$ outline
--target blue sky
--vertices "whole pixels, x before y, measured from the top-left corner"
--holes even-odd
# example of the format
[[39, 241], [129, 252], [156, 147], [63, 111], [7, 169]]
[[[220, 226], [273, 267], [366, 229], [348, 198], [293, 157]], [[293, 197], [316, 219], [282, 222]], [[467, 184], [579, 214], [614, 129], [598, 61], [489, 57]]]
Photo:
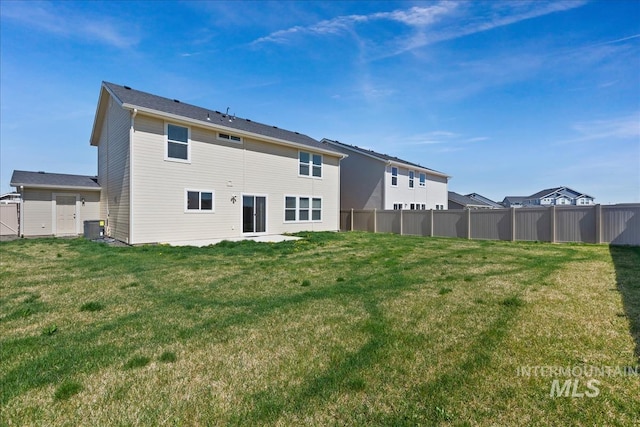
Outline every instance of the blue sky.
[[633, 1], [345, 2], [19, 2], [3, 0], [0, 4], [0, 187], [6, 193], [13, 169], [95, 175], [97, 152], [88, 143], [101, 81], [108, 81], [224, 112], [228, 106], [238, 116], [304, 133], [317, 139], [330, 138], [403, 158], [452, 175], [449, 189], [466, 194], [474, 191], [500, 201], [505, 195], [527, 195], [549, 187], [565, 185], [594, 196], [599, 203], [640, 202], [640, 1]]

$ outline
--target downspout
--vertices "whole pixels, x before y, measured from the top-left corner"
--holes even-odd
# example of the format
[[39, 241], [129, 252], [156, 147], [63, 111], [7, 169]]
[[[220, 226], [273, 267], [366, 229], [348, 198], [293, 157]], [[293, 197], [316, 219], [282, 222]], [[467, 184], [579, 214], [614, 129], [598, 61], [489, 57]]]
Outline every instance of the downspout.
[[133, 201], [134, 200], [133, 193], [134, 160], [133, 144], [135, 131], [134, 127], [135, 123], [135, 118], [138, 112], [138, 111], [135, 107], [131, 112], [131, 120], [129, 136], [129, 240], [128, 244], [134, 244], [133, 233], [134, 228]]

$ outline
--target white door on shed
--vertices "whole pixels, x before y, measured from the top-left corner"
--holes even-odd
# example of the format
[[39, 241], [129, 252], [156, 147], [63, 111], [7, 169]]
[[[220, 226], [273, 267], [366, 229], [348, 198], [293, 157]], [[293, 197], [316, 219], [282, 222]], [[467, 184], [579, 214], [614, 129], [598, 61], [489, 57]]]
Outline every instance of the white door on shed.
[[59, 194], [56, 198], [56, 235], [70, 235], [77, 234], [76, 223], [76, 196], [60, 196]]

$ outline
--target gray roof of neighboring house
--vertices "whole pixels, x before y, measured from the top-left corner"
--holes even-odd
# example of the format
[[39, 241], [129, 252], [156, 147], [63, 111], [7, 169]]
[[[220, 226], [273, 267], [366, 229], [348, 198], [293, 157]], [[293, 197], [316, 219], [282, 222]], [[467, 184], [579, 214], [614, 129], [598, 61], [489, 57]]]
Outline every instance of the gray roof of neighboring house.
[[456, 203], [466, 207], [470, 206], [473, 207], [482, 207], [484, 208], [491, 207], [490, 205], [481, 201], [477, 200], [471, 198], [452, 191], [448, 191], [448, 200]]
[[101, 188], [97, 181], [97, 177], [93, 176], [76, 175], [40, 172], [35, 172], [14, 170], [11, 180], [10, 185], [14, 187], [18, 187], [22, 186], [26, 187], [45, 188], [60, 188], [77, 189], [100, 190]]
[[326, 144], [332, 144], [353, 151], [362, 153], [371, 156], [378, 158], [384, 161], [391, 161], [404, 164], [426, 170], [449, 178], [450, 176], [442, 172], [423, 166], [422, 165], [404, 160], [397, 157], [384, 154], [371, 150], [333, 140], [325, 138], [321, 141]]
[[504, 204], [504, 202], [515, 203], [522, 203], [528, 197], [520, 196], [506, 196], [503, 201]]
[[[143, 108], [199, 121], [205, 124], [213, 124], [234, 130], [238, 130], [286, 141], [326, 151], [327, 147], [309, 136], [299, 133], [260, 123], [247, 119], [225, 114], [218, 111], [196, 106], [173, 99], [166, 98], [112, 83], [103, 82], [103, 86], [124, 106], [135, 108]], [[329, 148], [328, 151], [339, 153], [337, 150]]]
[[490, 206], [497, 208], [502, 208], [503, 206], [496, 202], [488, 198], [477, 193], [471, 193], [466, 195], [466, 197], [468, 197], [472, 199], [480, 201]]

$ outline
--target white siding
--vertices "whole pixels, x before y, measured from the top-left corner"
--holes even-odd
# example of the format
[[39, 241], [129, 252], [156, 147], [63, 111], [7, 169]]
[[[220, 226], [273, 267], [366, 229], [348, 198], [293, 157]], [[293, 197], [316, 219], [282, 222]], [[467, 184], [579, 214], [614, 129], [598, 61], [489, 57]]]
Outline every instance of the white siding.
[[22, 218], [23, 222], [22, 227], [22, 234], [25, 236], [45, 236], [52, 235], [52, 194], [51, 190], [31, 190], [25, 189], [22, 195], [23, 201], [22, 207], [23, 211]]
[[[191, 162], [187, 163], [165, 160], [165, 121], [139, 113], [135, 118], [135, 128], [133, 146], [132, 214], [133, 219], [132, 244], [237, 237], [242, 236], [242, 194], [267, 195], [267, 234], [308, 230], [339, 230], [338, 200], [339, 176], [338, 159], [323, 155], [323, 179], [298, 177], [298, 149], [244, 138], [242, 143], [221, 141], [214, 131], [190, 126]], [[284, 194], [293, 194], [323, 197], [323, 221], [319, 223], [284, 224]], [[185, 189], [210, 190], [214, 192], [214, 212], [185, 212]]]
[[[443, 205], [446, 209], [448, 197], [447, 178], [441, 177], [427, 173], [426, 176], [426, 185], [422, 188], [419, 183], [419, 176], [422, 171], [418, 169], [413, 169], [394, 166], [398, 168], [398, 181], [397, 186], [391, 186], [391, 176], [392, 166], [388, 165], [386, 168], [384, 181], [385, 189], [385, 196], [384, 209], [393, 209], [395, 203], [399, 203], [404, 204], [403, 209], [409, 209], [412, 204], [425, 204], [427, 209], [436, 209], [436, 205]], [[413, 189], [409, 187], [409, 170], [415, 171], [414, 185]]]
[[[100, 196], [99, 192], [87, 191], [82, 190], [78, 191], [65, 189], [55, 190], [39, 190], [26, 188], [22, 195], [24, 201], [22, 206], [23, 214], [22, 234], [27, 237], [34, 236], [50, 236], [54, 234], [53, 220], [55, 217], [55, 199], [53, 195], [68, 195], [77, 197], [76, 210], [77, 216], [78, 214], [76, 231], [78, 235], [83, 233], [83, 224], [85, 220], [91, 220], [100, 219]], [[82, 199], [86, 200], [84, 206], [82, 204]]]
[[122, 108], [109, 97], [106, 112], [103, 120], [98, 148], [98, 181], [102, 188], [100, 214], [100, 219], [106, 219], [106, 234], [124, 242], [129, 242], [129, 175], [130, 171], [129, 158], [129, 143], [130, 113]]

